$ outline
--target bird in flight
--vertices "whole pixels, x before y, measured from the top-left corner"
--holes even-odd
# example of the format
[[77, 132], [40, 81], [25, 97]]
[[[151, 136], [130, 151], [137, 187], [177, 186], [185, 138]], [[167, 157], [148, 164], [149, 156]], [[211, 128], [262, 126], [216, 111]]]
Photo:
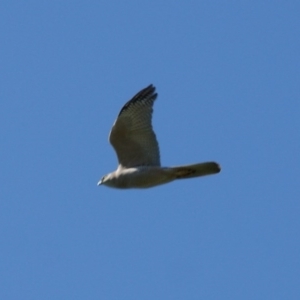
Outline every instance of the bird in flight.
[[161, 167], [160, 161], [159, 146], [154, 132], [152, 126], [152, 115], [154, 102], [157, 97], [154, 85], [150, 85], [136, 94], [133, 98], [124, 105], [114, 123], [109, 136], [109, 140], [113, 147], [117, 155], [119, 164], [117, 170], [102, 177], [98, 184], [114, 188], [124, 189], [133, 188], [148, 188], [163, 184], [168, 183], [177, 179], [183, 179], [215, 174], [220, 172], [221, 168], [216, 162], [207, 162], [181, 166], [173, 167]]

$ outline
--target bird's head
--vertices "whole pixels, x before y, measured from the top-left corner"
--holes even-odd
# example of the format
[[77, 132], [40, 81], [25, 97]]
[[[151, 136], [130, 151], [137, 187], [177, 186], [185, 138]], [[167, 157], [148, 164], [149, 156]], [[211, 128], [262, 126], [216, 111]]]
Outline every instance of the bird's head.
[[110, 173], [106, 175], [101, 178], [100, 180], [97, 184], [98, 186], [103, 185], [109, 186], [113, 186], [114, 178], [112, 175], [112, 173]]

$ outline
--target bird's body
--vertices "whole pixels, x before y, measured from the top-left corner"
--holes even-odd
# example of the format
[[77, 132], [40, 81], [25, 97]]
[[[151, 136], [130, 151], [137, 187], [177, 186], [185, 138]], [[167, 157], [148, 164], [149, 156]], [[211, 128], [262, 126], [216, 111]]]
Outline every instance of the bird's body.
[[110, 173], [110, 180], [106, 180], [109, 178], [105, 178], [107, 183], [106, 184], [107, 186], [119, 188], [123, 189], [130, 188], [147, 188], [162, 184], [169, 182], [173, 180], [171, 176], [169, 176], [169, 168], [163, 168], [156, 166], [142, 166], [140, 167], [130, 168], [126, 169], [118, 168], [114, 173]]
[[98, 185], [103, 184], [107, 186], [121, 189], [132, 188], [148, 188], [167, 183], [177, 179], [191, 178], [213, 174], [220, 172], [220, 168], [218, 164], [214, 162], [208, 162], [176, 167], [160, 167], [160, 161], [159, 148], [154, 131], [153, 132], [151, 121], [153, 109], [153, 103], [157, 96], [154, 87], [151, 85], [142, 90], [123, 106], [112, 128], [109, 139], [117, 154], [119, 162], [117, 170], [103, 177], [98, 183]]
[[182, 179], [202, 176], [216, 173], [220, 171], [219, 165], [213, 162], [209, 162], [207, 163], [195, 164], [190, 166], [170, 167], [148, 166], [144, 166], [133, 168], [123, 169], [119, 167], [116, 171], [107, 175], [109, 177], [105, 177], [105, 184], [108, 186], [122, 189], [131, 188], [147, 188], [152, 187], [170, 182], [177, 179]]

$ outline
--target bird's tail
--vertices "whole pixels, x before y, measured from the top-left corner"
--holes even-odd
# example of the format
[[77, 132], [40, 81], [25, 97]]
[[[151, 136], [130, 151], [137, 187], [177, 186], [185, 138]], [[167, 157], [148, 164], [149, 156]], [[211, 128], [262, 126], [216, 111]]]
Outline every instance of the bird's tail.
[[203, 163], [188, 165], [176, 167], [172, 167], [173, 172], [174, 170], [175, 179], [181, 179], [190, 178], [209, 175], [215, 174], [220, 172], [221, 168], [220, 167], [217, 163], [213, 162], [206, 162], [204, 163]]

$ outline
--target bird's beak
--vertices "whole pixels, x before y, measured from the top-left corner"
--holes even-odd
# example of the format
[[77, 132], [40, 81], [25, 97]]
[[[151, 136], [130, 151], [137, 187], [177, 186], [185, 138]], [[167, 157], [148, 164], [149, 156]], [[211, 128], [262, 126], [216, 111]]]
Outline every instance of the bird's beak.
[[102, 180], [100, 180], [97, 184], [97, 186], [100, 186], [102, 184]]

